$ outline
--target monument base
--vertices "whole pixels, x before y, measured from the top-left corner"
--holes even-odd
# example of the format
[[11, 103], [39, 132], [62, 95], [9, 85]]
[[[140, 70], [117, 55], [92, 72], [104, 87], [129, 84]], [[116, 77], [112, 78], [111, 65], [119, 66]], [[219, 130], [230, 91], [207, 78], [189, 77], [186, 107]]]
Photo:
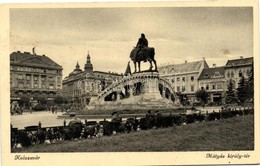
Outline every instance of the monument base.
[[[134, 73], [131, 77], [126, 77], [112, 85], [103, 91], [98, 97], [93, 99], [87, 107], [86, 106], [87, 111], [96, 110], [109, 110], [113, 111], [128, 110], [149, 110], [172, 109], [177, 109], [180, 105], [176, 103], [177, 98], [174, 92], [169, 85], [169, 83], [159, 77], [159, 73], [152, 71], [146, 71], [148, 72]], [[111, 101], [105, 100], [107, 95], [108, 96], [112, 94], [115, 96], [115, 100]], [[119, 94], [126, 93], [123, 95], [128, 97], [122, 99]], [[175, 97], [175, 102], [173, 101], [171, 97]], [[124, 89], [124, 87], [127, 88], [129, 89]], [[161, 88], [160, 90], [159, 85]]]
[[149, 99], [144, 99], [138, 100], [139, 97], [134, 97], [130, 99], [128, 99], [128, 101], [123, 102], [119, 102], [115, 101], [107, 102], [103, 104], [90, 105], [86, 107], [87, 111], [91, 111], [96, 110], [96, 111], [101, 110], [121, 111], [124, 110], [156, 110], [175, 109], [181, 107], [178, 105], [176, 105], [166, 100], [162, 99], [151, 100]]

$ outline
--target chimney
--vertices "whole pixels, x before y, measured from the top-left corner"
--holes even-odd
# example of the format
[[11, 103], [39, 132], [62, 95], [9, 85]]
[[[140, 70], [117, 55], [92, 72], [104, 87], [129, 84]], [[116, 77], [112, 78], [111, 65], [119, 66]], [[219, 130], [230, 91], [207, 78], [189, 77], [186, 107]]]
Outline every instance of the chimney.
[[205, 57], [201, 58], [204, 60], [205, 60]]
[[214, 69], [216, 66], [215, 62], [213, 65]]
[[185, 60], [185, 63], [187, 63], [187, 60]]
[[243, 56], [240, 56], [240, 59], [243, 59]]
[[32, 50], [33, 55], [36, 55], [35, 51], [35, 47], [33, 47]]

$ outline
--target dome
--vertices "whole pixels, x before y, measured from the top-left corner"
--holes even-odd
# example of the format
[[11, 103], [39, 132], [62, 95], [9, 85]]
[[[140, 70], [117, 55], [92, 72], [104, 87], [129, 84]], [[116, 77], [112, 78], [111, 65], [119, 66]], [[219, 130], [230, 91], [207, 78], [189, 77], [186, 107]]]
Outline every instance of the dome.
[[77, 75], [77, 74], [82, 72], [82, 70], [80, 69], [75, 69], [74, 71], [69, 74], [69, 76]]
[[77, 61], [77, 63], [76, 68], [72, 71], [74, 72], [72, 72], [68, 75], [71, 76], [77, 75], [77, 74], [82, 72], [82, 70], [81, 70], [79, 65]]

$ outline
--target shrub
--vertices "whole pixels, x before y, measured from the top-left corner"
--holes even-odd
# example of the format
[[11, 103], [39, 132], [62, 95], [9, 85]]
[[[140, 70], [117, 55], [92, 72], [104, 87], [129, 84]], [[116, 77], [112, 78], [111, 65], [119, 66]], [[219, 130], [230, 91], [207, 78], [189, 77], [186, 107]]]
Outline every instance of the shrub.
[[39, 103], [40, 104], [37, 104], [34, 108], [33, 106], [33, 110], [38, 111], [42, 111], [46, 109], [46, 106]]

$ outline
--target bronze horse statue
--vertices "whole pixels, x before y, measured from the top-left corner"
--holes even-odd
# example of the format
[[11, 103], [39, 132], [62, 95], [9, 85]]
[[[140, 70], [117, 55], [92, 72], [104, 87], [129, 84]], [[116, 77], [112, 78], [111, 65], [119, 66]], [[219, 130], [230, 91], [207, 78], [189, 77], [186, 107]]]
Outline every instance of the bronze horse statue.
[[[155, 55], [155, 51], [153, 47], [146, 47], [141, 49], [143, 50], [139, 51], [139, 53], [137, 47], [136, 47], [131, 51], [130, 56], [130, 57], [134, 64], [135, 70], [134, 72], [136, 72], [136, 63], [138, 63], [138, 68], [140, 73], [141, 69], [140, 65], [141, 61], [146, 61], [144, 62], [148, 61], [150, 63], [150, 67], [149, 70], [151, 71], [153, 67], [152, 62], [154, 63], [155, 67], [155, 69], [153, 70], [157, 71], [157, 66], [155, 58], [154, 60]], [[138, 54], [137, 55], [137, 51], [138, 53]]]

